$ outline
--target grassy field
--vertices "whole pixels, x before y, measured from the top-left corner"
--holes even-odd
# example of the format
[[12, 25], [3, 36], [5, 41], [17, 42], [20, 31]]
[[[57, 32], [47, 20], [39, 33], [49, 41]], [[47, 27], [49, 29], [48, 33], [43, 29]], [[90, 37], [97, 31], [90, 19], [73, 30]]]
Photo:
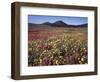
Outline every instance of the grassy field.
[[60, 65], [70, 65], [75, 64], [73, 65], [78, 64], [85, 64], [89, 63], [86, 61], [88, 60], [87, 56], [88, 52], [87, 43], [87, 28], [83, 27], [84, 28], [80, 27], [77, 28], [73, 27], [68, 28], [66, 27], [57, 27], [53, 28], [49, 27], [39, 27], [41, 28], [37, 27], [39, 28], [33, 28], [31, 32], [30, 30], [28, 33], [28, 66], [43, 66]]

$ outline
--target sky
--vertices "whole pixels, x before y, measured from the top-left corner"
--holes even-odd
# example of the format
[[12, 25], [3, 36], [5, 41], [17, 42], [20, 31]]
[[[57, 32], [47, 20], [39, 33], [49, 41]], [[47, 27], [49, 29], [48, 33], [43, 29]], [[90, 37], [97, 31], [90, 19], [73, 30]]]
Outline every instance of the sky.
[[62, 16], [50, 16], [36, 15], [28, 15], [28, 23], [43, 24], [41, 23], [48, 22], [53, 23], [60, 20], [61, 21], [65, 22], [66, 24], [77, 25], [88, 23], [88, 18], [86, 17], [76, 17]]

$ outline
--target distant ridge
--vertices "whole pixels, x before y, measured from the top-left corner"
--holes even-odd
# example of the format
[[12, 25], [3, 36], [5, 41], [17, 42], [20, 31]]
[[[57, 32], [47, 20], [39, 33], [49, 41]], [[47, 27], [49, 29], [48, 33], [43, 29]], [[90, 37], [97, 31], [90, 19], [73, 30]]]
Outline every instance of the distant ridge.
[[44, 22], [46, 23], [42, 23], [42, 25], [52, 25], [52, 23], [48, 22]]
[[89, 25], [87, 23], [78, 25], [73, 25], [67, 24], [64, 22], [60, 20], [55, 22], [54, 23], [46, 22], [45, 22], [41, 24], [28, 23], [28, 24], [29, 27], [36, 26], [40, 25], [38, 26], [43, 25], [44, 27], [44, 25], [48, 26], [46, 25], [54, 27], [56, 26], [57, 27], [87, 27]]

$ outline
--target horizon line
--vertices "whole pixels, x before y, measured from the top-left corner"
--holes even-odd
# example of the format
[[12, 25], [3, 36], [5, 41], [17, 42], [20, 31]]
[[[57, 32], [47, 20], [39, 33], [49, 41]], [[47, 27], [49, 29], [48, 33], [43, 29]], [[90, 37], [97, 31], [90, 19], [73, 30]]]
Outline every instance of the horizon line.
[[[85, 23], [77, 24], [70, 24], [65, 22], [61, 20], [57, 20], [60, 21], [61, 21], [67, 25], [80, 25], [87, 24], [89, 23]], [[58, 21], [53, 22], [53, 23], [48, 21], [41, 23], [37, 23], [29, 22], [27, 23], [36, 24], [42, 24], [48, 22], [48, 23], [52, 24], [56, 22]], [[44, 25], [45, 25], [46, 24], [44, 24]]]

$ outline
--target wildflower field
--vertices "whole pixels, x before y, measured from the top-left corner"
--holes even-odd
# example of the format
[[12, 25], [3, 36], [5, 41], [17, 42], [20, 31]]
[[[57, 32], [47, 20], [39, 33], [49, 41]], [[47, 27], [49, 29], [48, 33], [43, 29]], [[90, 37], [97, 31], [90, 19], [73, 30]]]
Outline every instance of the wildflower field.
[[73, 65], [78, 64], [87, 64], [88, 59], [87, 55], [88, 56], [87, 38], [87, 28], [75, 27], [77, 28], [71, 27], [70, 28], [64, 27], [54, 27], [56, 28], [47, 27], [45, 28], [41, 27], [39, 28], [35, 28], [31, 31], [28, 32], [28, 66], [43, 66], [60, 65], [70, 65], [75, 64]]

